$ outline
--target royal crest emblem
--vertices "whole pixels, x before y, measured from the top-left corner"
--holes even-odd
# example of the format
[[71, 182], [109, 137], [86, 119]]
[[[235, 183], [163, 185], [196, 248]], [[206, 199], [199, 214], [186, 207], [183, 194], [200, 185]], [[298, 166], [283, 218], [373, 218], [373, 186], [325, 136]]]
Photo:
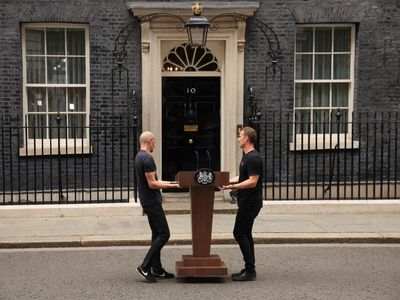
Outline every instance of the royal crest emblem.
[[208, 185], [214, 182], [215, 178], [215, 176], [214, 172], [210, 169], [199, 169], [195, 174], [195, 181], [200, 184], [203, 185]]

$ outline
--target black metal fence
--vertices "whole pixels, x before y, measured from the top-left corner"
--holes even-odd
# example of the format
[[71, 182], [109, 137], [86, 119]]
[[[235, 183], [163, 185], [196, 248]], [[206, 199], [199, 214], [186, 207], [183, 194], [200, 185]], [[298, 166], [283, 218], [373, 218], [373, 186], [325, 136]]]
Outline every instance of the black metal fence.
[[[349, 116], [344, 112], [333, 111], [324, 113], [316, 112], [312, 117], [310, 113], [268, 113], [265, 117], [266, 122], [252, 123], [259, 133], [259, 143], [265, 169], [264, 196], [267, 200], [349, 199], [400, 199], [400, 116], [400, 112], [364, 113], [355, 113]], [[0, 204], [99, 203], [136, 201], [134, 158], [137, 152], [137, 128], [129, 117], [92, 116], [87, 127], [83, 121], [62, 122], [68, 115], [55, 116], [56, 126], [44, 125], [34, 118], [23, 123], [20, 119], [7, 116], [1, 117], [0, 130]]]
[[[64, 203], [99, 203], [136, 201], [135, 176], [133, 164], [137, 149], [137, 130], [136, 126], [129, 117], [117, 116], [96, 116], [90, 118], [90, 126], [86, 126], [84, 120], [77, 121], [76, 117], [58, 114], [53, 116], [42, 116], [36, 115], [26, 118], [24, 123], [17, 117], [2, 116], [0, 130], [0, 204], [41, 204]], [[49, 122], [51, 117], [56, 120], [56, 126], [48, 126]]]
[[264, 159], [265, 169], [264, 198], [268, 200], [350, 199], [400, 199], [400, 144], [399, 140], [400, 126], [400, 112], [362, 112], [349, 115], [346, 111], [334, 110], [330, 111], [302, 111], [283, 113], [272, 112], [265, 116], [266, 122], [255, 122], [251, 124], [259, 133], [260, 151]]

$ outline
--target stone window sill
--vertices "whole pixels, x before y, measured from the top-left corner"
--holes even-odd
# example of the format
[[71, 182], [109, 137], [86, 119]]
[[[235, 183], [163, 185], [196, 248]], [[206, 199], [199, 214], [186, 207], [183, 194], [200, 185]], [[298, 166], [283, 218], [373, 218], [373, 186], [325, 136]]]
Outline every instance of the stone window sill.
[[302, 143], [298, 141], [295, 143], [290, 143], [290, 151], [309, 151], [307, 150], [313, 151], [315, 150], [320, 151], [337, 149], [359, 149], [359, 141], [355, 141], [348, 140], [346, 141], [340, 141], [339, 143], [327, 141], [323, 142], [312, 142], [308, 143], [308, 141], [303, 141], [303, 143]]
[[24, 147], [19, 149], [19, 156], [21, 157], [32, 156], [46, 156], [69, 155], [73, 155], [92, 154], [93, 150], [91, 146], [87, 145], [82, 146], [81, 145], [74, 147], [75, 146], [69, 147], [61, 146], [59, 150], [58, 147], [51, 147], [53, 148], [47, 147], [36, 147], [36, 149], [33, 147], [29, 147], [28, 145], [28, 148]]

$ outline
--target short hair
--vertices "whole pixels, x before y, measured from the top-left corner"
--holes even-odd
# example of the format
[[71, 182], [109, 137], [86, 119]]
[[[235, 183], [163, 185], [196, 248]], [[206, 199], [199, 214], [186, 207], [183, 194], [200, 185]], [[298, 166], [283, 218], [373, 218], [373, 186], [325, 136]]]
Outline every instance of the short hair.
[[140, 144], [143, 144], [149, 142], [153, 139], [155, 138], [155, 136], [152, 132], [148, 131], [144, 131], [140, 136]]
[[244, 136], [248, 137], [250, 143], [254, 145], [255, 145], [257, 138], [257, 134], [255, 130], [253, 128], [249, 127], [245, 127], [242, 129]]

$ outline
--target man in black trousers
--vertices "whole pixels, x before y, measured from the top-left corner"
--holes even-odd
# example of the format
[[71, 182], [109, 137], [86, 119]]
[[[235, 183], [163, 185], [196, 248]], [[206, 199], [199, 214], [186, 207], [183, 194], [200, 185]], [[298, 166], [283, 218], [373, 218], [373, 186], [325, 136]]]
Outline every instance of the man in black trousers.
[[137, 267], [136, 271], [143, 279], [149, 282], [155, 282], [159, 279], [165, 279], [174, 278], [174, 274], [167, 272], [162, 266], [160, 257], [161, 251], [164, 246], [170, 238], [170, 233], [169, 228], [162, 205], [162, 197], [160, 189], [179, 188], [178, 183], [159, 180], [156, 173], [156, 166], [152, 154], [156, 143], [156, 139], [153, 133], [149, 131], [144, 131], [140, 137], [140, 150], [135, 158], [135, 168], [137, 173], [138, 187], [140, 202], [144, 212], [147, 216], [152, 233], [152, 241], [151, 246], [146, 255], [141, 265]]
[[233, 234], [240, 247], [245, 263], [245, 268], [238, 273], [232, 274], [232, 281], [248, 281], [256, 279], [254, 243], [253, 244], [252, 230], [254, 221], [263, 205], [262, 198], [262, 189], [263, 167], [261, 156], [254, 146], [257, 138], [256, 132], [253, 128], [245, 127], [240, 132], [238, 139], [239, 144], [244, 153], [240, 165], [239, 172], [239, 176], [231, 179], [229, 185], [220, 187], [223, 189], [238, 189], [238, 194], [237, 199], [238, 205], [238, 209], [235, 222]]

